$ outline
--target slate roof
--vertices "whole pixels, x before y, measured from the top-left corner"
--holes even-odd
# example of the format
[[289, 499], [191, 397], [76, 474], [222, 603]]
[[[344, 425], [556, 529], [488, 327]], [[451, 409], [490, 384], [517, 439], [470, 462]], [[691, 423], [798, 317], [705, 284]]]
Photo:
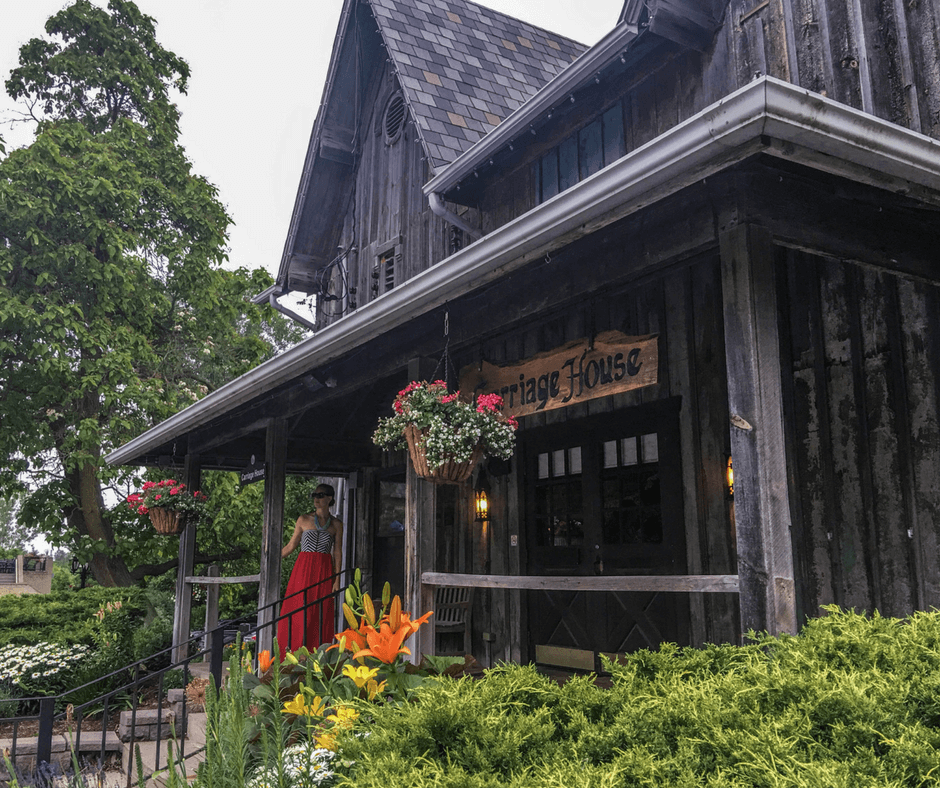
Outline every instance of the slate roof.
[[587, 49], [582, 44], [465, 0], [370, 0], [384, 42], [397, 69], [406, 100], [432, 166], [437, 169], [447, 165], [485, 135]]

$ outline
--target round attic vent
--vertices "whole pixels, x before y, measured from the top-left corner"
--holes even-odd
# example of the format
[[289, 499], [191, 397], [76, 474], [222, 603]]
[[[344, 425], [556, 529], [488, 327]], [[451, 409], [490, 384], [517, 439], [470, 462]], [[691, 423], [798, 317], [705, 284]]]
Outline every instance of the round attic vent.
[[386, 107], [384, 119], [384, 135], [386, 144], [393, 144], [400, 136], [405, 123], [406, 113], [406, 108], [402, 93], [398, 93], [391, 98]]

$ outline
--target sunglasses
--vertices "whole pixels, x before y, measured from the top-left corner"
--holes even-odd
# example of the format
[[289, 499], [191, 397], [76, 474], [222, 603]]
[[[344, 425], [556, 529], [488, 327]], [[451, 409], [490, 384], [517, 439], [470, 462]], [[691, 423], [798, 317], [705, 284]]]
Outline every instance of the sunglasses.
[[329, 493], [321, 492], [315, 492], [312, 497], [316, 499], [328, 497], [332, 497]]

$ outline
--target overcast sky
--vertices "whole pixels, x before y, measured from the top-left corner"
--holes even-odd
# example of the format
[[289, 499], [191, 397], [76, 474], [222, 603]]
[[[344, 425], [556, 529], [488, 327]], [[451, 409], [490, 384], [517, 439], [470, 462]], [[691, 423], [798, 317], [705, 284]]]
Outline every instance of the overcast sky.
[[[162, 45], [188, 61], [191, 67], [190, 90], [180, 99], [182, 140], [196, 171], [215, 184], [235, 223], [230, 234], [230, 265], [263, 268], [276, 275], [310, 135], [320, 98], [343, 0], [137, 0], [138, 7], [157, 20], [157, 37]], [[623, 0], [484, 0], [481, 4], [589, 45], [596, 42], [616, 24]], [[0, 0], [0, 73], [4, 82], [17, 62], [19, 47], [29, 39], [43, 34], [45, 19], [69, 3], [64, 0]], [[4, 122], [0, 131], [10, 148], [28, 143], [31, 135], [22, 127], [12, 130]], [[0, 121], [11, 118], [16, 105], [0, 89]]]

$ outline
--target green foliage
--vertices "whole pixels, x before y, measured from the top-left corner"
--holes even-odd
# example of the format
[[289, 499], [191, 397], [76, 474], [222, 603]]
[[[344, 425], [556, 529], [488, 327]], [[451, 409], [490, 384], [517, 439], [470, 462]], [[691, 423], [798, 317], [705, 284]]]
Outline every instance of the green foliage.
[[826, 617], [812, 620], [798, 637], [760, 638], [753, 645], [682, 649], [668, 645], [655, 652], [639, 652], [610, 667], [614, 688], [602, 691], [588, 678], [576, 678], [561, 687], [529, 667], [505, 666], [489, 671], [483, 681], [432, 682], [420, 691], [413, 706], [376, 708], [369, 736], [345, 740], [342, 754], [356, 763], [338, 784], [366, 788], [409, 786], [726, 786], [732, 787], [925, 786], [940, 784], [940, 613], [919, 613], [905, 620], [870, 618], [830, 608]]
[[25, 101], [39, 122], [34, 143], [0, 158], [0, 405], [4, 427], [0, 434], [0, 490], [22, 490], [24, 474], [32, 491], [17, 518], [47, 534], [53, 544], [73, 546], [84, 559], [97, 554], [93, 569], [102, 585], [129, 585], [153, 567], [134, 573], [127, 569], [149, 563], [149, 555], [131, 552], [144, 525], [128, 523], [130, 540], [124, 541], [124, 520], [115, 521], [101, 506], [101, 484], [129, 487], [129, 471], [105, 467], [103, 457], [114, 448], [274, 354], [286, 336], [273, 309], [253, 306], [248, 298], [271, 283], [265, 271], [222, 270], [229, 219], [214, 186], [196, 174], [177, 140], [179, 114], [169, 93], [185, 90], [189, 71], [185, 62], [156, 43], [154, 22], [128, 0], [111, 0], [108, 12], [85, 0], [79, 0], [48, 20], [48, 38], [31, 40], [20, 49], [20, 64], [7, 82], [8, 93]]
[[34, 594], [18, 596], [0, 596], [0, 646], [11, 644], [26, 645], [42, 641], [65, 643], [75, 643], [92, 644], [95, 614], [102, 605], [116, 598], [123, 592], [97, 587], [74, 591], [53, 592], [46, 595]]

